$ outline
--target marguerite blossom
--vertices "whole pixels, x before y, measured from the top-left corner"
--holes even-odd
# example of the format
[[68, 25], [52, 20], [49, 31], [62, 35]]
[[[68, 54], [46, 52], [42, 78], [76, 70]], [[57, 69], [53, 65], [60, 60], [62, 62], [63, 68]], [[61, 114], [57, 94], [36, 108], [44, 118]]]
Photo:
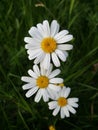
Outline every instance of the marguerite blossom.
[[34, 60], [34, 62], [35, 64], [42, 63], [46, 69], [48, 68], [51, 62], [52, 61], [55, 66], [58, 67], [60, 66], [60, 60], [64, 62], [65, 62], [68, 55], [69, 54], [65, 51], [71, 50], [73, 47], [72, 45], [66, 43], [73, 39], [73, 35], [69, 34], [69, 31], [67, 30], [63, 30], [59, 32], [59, 30], [60, 26], [56, 20], [53, 20], [50, 26], [47, 20], [44, 20], [42, 24], [40, 22], [35, 28], [34, 26], [30, 28], [30, 30], [28, 31], [31, 37], [25, 37], [24, 40], [27, 44], [26, 43], [25, 47], [29, 56], [27, 57], [31, 60], [35, 59]]
[[63, 118], [66, 116], [66, 117], [70, 117], [70, 113], [69, 112], [73, 113], [74, 115], [76, 112], [77, 111], [73, 108], [77, 108], [78, 106], [77, 102], [78, 102], [79, 99], [74, 97], [75, 98], [66, 98], [69, 96], [71, 89], [69, 87], [65, 88], [67, 87], [63, 87], [58, 93], [58, 94], [54, 100], [55, 101], [52, 101], [48, 103], [50, 111], [51, 110], [53, 110], [53, 113], [52, 113], [55, 117], [57, 115], [60, 110], [60, 117]]
[[29, 78], [28, 76], [24, 76], [20, 79], [25, 82], [26, 82], [26, 84], [22, 86], [23, 90], [28, 90], [26, 94], [26, 97], [30, 98], [28, 97], [30, 97], [37, 92], [37, 93], [34, 100], [36, 101], [34, 102], [39, 102], [42, 96], [44, 98], [42, 99], [46, 102], [48, 101], [51, 96], [52, 100], [56, 95], [57, 91], [58, 91], [62, 88], [56, 84], [60, 84], [63, 83], [63, 79], [62, 78], [54, 77], [56, 76], [61, 72], [59, 71], [61, 70], [57, 69], [53, 71], [52, 70], [53, 67], [51, 63], [49, 67], [46, 71], [44, 68], [45, 67], [40, 66], [40, 70], [38, 66], [39, 65], [34, 65], [33, 68], [33, 70], [29, 69], [28, 72], [29, 76], [30, 74]]

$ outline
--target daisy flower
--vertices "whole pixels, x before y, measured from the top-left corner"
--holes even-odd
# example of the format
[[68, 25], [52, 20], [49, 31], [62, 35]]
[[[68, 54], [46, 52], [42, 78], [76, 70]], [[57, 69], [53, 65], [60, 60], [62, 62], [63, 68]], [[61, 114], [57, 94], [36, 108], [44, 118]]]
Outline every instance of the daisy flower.
[[57, 69], [53, 71], [52, 70], [53, 67], [51, 63], [49, 67], [46, 71], [42, 66], [40, 66], [40, 70], [38, 66], [39, 65], [34, 65], [33, 68], [33, 70], [29, 69], [28, 72], [29, 76], [30, 74], [29, 78], [28, 76], [24, 76], [20, 79], [25, 82], [26, 82], [26, 84], [22, 86], [23, 90], [28, 90], [27, 94], [26, 92], [26, 97], [28, 98], [30, 97], [37, 92], [37, 93], [34, 100], [36, 101], [34, 102], [39, 102], [42, 96], [44, 98], [42, 99], [46, 102], [48, 101], [51, 96], [52, 100], [56, 95], [57, 91], [58, 91], [62, 88], [56, 84], [59, 84], [63, 82], [63, 79], [62, 78], [54, 77], [56, 76], [61, 72], [59, 71], [61, 70]]
[[50, 110], [54, 109], [53, 112], [53, 116], [56, 116], [60, 110], [60, 117], [63, 118], [66, 116], [66, 117], [70, 117], [70, 113], [69, 112], [73, 113], [74, 115], [76, 112], [77, 111], [73, 108], [77, 108], [78, 106], [77, 101], [78, 103], [78, 98], [66, 98], [69, 96], [71, 89], [69, 87], [65, 88], [67, 87], [63, 87], [58, 93], [58, 94], [55, 99], [55, 100], [48, 103], [49, 108]]
[[30, 28], [30, 30], [28, 31], [31, 37], [25, 37], [24, 40], [27, 44], [26, 43], [25, 47], [27, 50], [29, 60], [33, 60], [34, 58], [34, 62], [35, 64], [42, 63], [46, 69], [48, 68], [52, 59], [53, 64], [57, 67], [61, 66], [60, 65], [60, 60], [64, 62], [65, 62], [68, 55], [68, 53], [66, 51], [70, 50], [74, 47], [71, 45], [66, 43], [74, 38], [73, 37], [71, 34], [67, 34], [69, 33], [68, 30], [63, 30], [59, 32], [59, 30], [60, 26], [56, 20], [53, 20], [50, 26], [47, 20], [44, 20], [42, 24], [40, 22], [35, 28], [34, 26]]
[[54, 126], [52, 125], [50, 125], [49, 128], [49, 130], [56, 130]]

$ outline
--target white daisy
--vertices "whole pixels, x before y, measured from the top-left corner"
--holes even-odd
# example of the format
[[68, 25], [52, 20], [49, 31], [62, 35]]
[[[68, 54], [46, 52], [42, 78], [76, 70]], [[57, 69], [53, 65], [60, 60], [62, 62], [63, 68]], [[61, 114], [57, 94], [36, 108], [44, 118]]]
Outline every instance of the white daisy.
[[74, 114], [77, 112], [75, 111], [77, 110], [73, 109], [78, 107], [77, 101], [78, 102], [79, 99], [77, 98], [66, 98], [69, 96], [71, 89], [69, 87], [65, 88], [67, 87], [63, 87], [59, 92], [54, 101], [52, 101], [48, 103], [49, 107], [50, 110], [55, 109], [53, 111], [53, 115], [56, 116], [60, 110], [60, 114], [61, 118], [62, 118], [66, 117], [64, 116], [69, 117], [70, 115], [69, 111], [70, 112]]
[[28, 84], [26, 84], [22, 86], [23, 90], [28, 90], [27, 94], [26, 92], [26, 97], [30, 98], [28, 97], [30, 97], [37, 92], [37, 93], [34, 100], [36, 101], [34, 102], [39, 102], [42, 96], [44, 98], [42, 99], [46, 102], [48, 101], [51, 96], [52, 100], [56, 95], [57, 91], [58, 91], [62, 88], [56, 84], [60, 84], [64, 81], [63, 80], [62, 78], [54, 77], [56, 76], [61, 72], [59, 71], [61, 70], [57, 69], [53, 71], [52, 70], [53, 67], [51, 63], [49, 67], [46, 71], [41, 65], [40, 70], [39, 67], [36, 65], [33, 66], [33, 70], [29, 69], [31, 70], [28, 70], [28, 75], [29, 73], [30, 77], [26, 76], [24, 76], [20, 79], [23, 81], [27, 83]]
[[28, 57], [30, 60], [35, 59], [34, 62], [36, 64], [43, 62], [42, 63], [46, 69], [49, 67], [51, 61], [52, 59], [52, 61], [56, 67], [58, 67], [60, 66], [60, 62], [59, 59], [64, 62], [66, 59], [68, 55], [69, 54], [65, 51], [71, 50], [73, 47], [72, 45], [68, 44], [64, 44], [73, 39], [73, 36], [71, 34], [67, 34], [69, 33], [68, 30], [63, 30], [59, 32], [59, 25], [56, 20], [54, 20], [52, 21], [50, 27], [47, 20], [44, 20], [42, 25], [41, 23], [37, 24], [37, 27], [34, 27], [34, 26], [30, 28], [29, 33], [32, 36], [30, 37], [26, 37], [25, 36], [24, 41], [29, 44], [26, 44], [25, 47], [27, 50], [28, 48], [27, 52], [29, 55]]

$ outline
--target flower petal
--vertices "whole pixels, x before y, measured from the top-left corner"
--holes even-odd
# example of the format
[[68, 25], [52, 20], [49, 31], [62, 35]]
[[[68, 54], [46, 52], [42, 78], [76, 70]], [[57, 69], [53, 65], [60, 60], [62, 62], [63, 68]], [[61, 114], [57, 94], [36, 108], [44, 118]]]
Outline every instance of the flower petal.
[[46, 37], [49, 37], [50, 35], [50, 31], [49, 24], [47, 20], [44, 20], [43, 23], [43, 27]]
[[36, 79], [38, 77], [35, 72], [33, 72], [30, 68], [28, 71], [28, 74], [32, 77]]
[[61, 78], [53, 78], [49, 80], [50, 83], [54, 83], [55, 84], [64, 82], [63, 81], [63, 79]]
[[63, 111], [64, 111], [66, 117], [70, 117], [70, 114], [67, 107], [65, 107], [67, 106], [63, 107]]
[[75, 114], [76, 112], [76, 111], [72, 106], [68, 105], [66, 106], [71, 113]]
[[22, 76], [21, 79], [22, 81], [30, 83], [28, 82], [32, 83], [35, 83], [35, 79], [31, 77], [26, 76]]
[[65, 114], [63, 109], [61, 107], [60, 115], [62, 119], [65, 117]]
[[57, 92], [61, 90], [61, 87], [57, 86], [53, 84], [49, 84], [48, 87], [53, 90]]
[[57, 106], [57, 101], [52, 101], [48, 103], [49, 109], [51, 110], [56, 108]]
[[53, 68], [53, 65], [51, 63], [50, 65], [46, 72], [46, 76], [49, 76], [50, 75]]
[[77, 98], [68, 98], [68, 100], [70, 103], [74, 102], [78, 102], [80, 100]]
[[64, 97], [67, 98], [69, 95], [71, 90], [68, 86], [68, 89], [67, 87], [64, 93]]
[[33, 69], [37, 76], [40, 76], [40, 71], [38, 66], [36, 64], [35, 66], [34, 64]]
[[78, 104], [74, 102], [69, 100], [68, 98], [67, 100], [69, 105], [76, 108], [79, 106]]
[[41, 89], [39, 89], [34, 99], [35, 102], [39, 102], [42, 96]]
[[56, 116], [60, 110], [60, 106], [57, 106], [53, 112], [53, 115]]
[[73, 35], [67, 35], [61, 38], [62, 39], [57, 40], [57, 43], [64, 43], [72, 40], [73, 39]]
[[37, 87], [33, 87], [33, 88], [29, 90], [26, 94], [27, 99], [28, 98], [30, 97], [35, 93], [37, 93], [35, 92], [39, 89]]
[[56, 20], [53, 20], [51, 24], [50, 31], [51, 29], [51, 35], [52, 37], [56, 35], [57, 32], [58, 34], [59, 29], [59, 25]]
[[31, 89], [32, 88], [36, 86], [36, 84], [34, 83], [28, 83], [22, 86], [23, 90]]
[[67, 44], [61, 44], [63, 45], [58, 45], [58, 49], [63, 50], [69, 50], [73, 49], [73, 45]]
[[68, 30], [63, 30], [61, 31], [54, 36], [54, 39], [58, 40], [62, 38], [69, 33]]
[[44, 102], [45, 102], [49, 101], [49, 97], [46, 89], [42, 89], [42, 93]]
[[43, 63], [42, 63], [45, 69], [49, 69], [50, 63], [50, 54], [48, 54], [50, 53], [46, 54], [44, 58]]
[[59, 74], [60, 74], [61, 70], [60, 72], [60, 69], [55, 69], [57, 70], [52, 71], [50, 75], [49, 76], [50, 79], [53, 78]]
[[60, 59], [65, 62], [66, 60], [66, 56], [63, 52], [63, 51], [56, 49], [55, 52]]
[[58, 67], [60, 66], [60, 62], [55, 52], [53, 52], [52, 55], [52, 60], [55, 66]]
[[57, 92], [52, 89], [48, 87], [47, 86], [47, 90], [49, 97], [50, 98], [54, 100], [54, 99], [58, 99], [56, 98], [57, 96]]

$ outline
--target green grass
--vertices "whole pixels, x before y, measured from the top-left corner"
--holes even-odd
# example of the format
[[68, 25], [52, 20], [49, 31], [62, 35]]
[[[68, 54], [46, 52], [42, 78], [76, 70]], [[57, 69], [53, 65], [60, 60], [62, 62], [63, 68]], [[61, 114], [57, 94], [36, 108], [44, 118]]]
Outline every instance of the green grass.
[[[95, 68], [95, 64], [98, 63], [98, 0], [40, 0], [42, 1], [36, 0], [1, 0], [0, 3], [0, 130], [41, 130], [45, 129], [48, 130], [48, 126], [52, 124], [56, 126], [56, 130], [98, 130], [98, 64]], [[23, 40], [25, 36], [28, 36], [28, 31], [31, 26], [35, 26], [37, 23], [41, 22], [46, 19], [50, 21], [56, 19], [60, 24], [62, 29], [68, 29], [75, 39], [71, 43], [75, 48], [69, 52], [69, 56], [66, 63], [62, 63], [61, 68], [60, 66], [61, 71], [62, 71], [60, 75], [64, 80], [65, 85], [72, 88], [71, 96], [79, 97], [79, 107], [76, 115], [71, 115], [71, 117], [60, 120], [59, 116], [55, 117], [52, 116], [52, 112], [48, 110], [47, 104], [42, 101], [40, 103], [36, 103], [33, 101], [33, 97], [26, 99], [25, 94], [21, 87], [23, 83], [20, 79], [22, 76], [27, 74], [27, 70], [32, 67], [32, 61], [29, 61], [27, 57], [26, 51], [24, 47], [25, 44]], [[43, 3], [44, 7], [39, 6], [37, 8], [35, 4], [40, 4], [38, 3]]]

